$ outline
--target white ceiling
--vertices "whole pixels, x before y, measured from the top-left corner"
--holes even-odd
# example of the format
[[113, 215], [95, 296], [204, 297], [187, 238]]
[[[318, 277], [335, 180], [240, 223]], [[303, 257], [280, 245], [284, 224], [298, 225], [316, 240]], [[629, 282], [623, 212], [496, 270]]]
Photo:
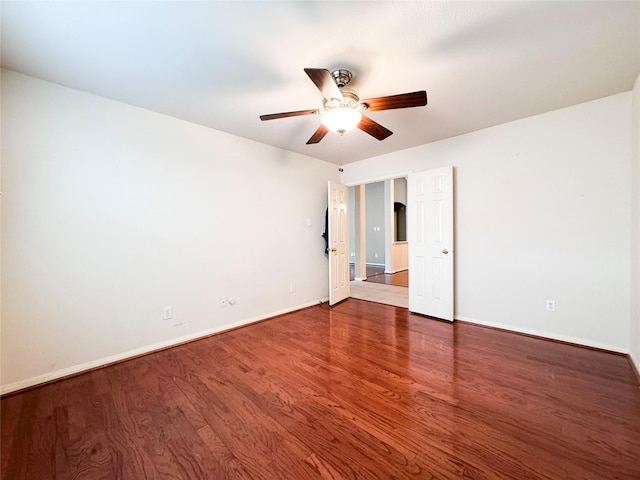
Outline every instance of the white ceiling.
[[[176, 117], [270, 145], [340, 164], [376, 156], [629, 90], [640, 71], [640, 1], [621, 2], [543, 1], [526, 2], [322, 1], [273, 2], [269, 1], [129, 1], [115, 2], [81, 1], [1, 2], [2, 66], [25, 74]], [[317, 115], [260, 122], [259, 114], [320, 108], [322, 97], [302, 68], [349, 68], [355, 77], [350, 85], [364, 98], [427, 90], [428, 106], [368, 114], [395, 134], [381, 142], [357, 129], [341, 137], [330, 132], [319, 145], [304, 144], [320, 124]]]

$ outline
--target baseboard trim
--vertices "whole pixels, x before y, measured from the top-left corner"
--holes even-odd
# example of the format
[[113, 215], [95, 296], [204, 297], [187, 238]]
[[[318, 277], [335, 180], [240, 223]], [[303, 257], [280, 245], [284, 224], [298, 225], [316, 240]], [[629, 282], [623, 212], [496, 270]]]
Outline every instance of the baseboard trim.
[[531, 329], [521, 328], [494, 322], [488, 322], [467, 317], [455, 316], [455, 320], [464, 322], [522, 334], [574, 345], [625, 355], [629, 354], [628, 350], [619, 347], [592, 341], [576, 337], [561, 335], [549, 332]]
[[629, 352], [628, 357], [630, 361], [633, 370], [634, 370], [638, 383], [640, 384], [640, 359], [639, 359], [631, 352]]
[[395, 269], [387, 271], [385, 270], [384, 274], [393, 274], [408, 270], [408, 268], [398, 268], [400, 269]]
[[[23, 380], [6, 385], [0, 386], [0, 397], [85, 373], [94, 370], [190, 342], [266, 320], [282, 315], [314, 306], [320, 303], [326, 303], [330, 299], [326, 298], [321, 299], [248, 319], [243, 320], [146, 346], [53, 372]], [[472, 318], [460, 316], [455, 316], [455, 320], [478, 325], [532, 336], [615, 353], [627, 355], [640, 383], [640, 360], [626, 349], [574, 337], [554, 334], [537, 330], [519, 328], [494, 322], [488, 322]]]
[[149, 345], [99, 359], [23, 380], [6, 385], [0, 386], [0, 396], [4, 396], [89, 372], [98, 369], [187, 343], [263, 321], [296, 311], [311, 307], [329, 301], [328, 297], [311, 302], [280, 310], [256, 317], [227, 324], [221, 326]]

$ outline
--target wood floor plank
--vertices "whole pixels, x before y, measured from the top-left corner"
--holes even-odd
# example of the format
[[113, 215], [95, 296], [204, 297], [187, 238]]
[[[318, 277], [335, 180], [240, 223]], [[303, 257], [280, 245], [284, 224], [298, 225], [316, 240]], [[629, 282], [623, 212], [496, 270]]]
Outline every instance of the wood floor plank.
[[1, 451], [0, 476], [4, 479], [205, 479], [228, 480], [314, 479], [331, 480], [362, 479], [537, 479], [640, 479], [640, 388], [626, 357], [464, 323], [447, 323], [411, 314], [406, 309], [351, 299], [330, 308], [323, 304], [3, 398], [1, 402]]

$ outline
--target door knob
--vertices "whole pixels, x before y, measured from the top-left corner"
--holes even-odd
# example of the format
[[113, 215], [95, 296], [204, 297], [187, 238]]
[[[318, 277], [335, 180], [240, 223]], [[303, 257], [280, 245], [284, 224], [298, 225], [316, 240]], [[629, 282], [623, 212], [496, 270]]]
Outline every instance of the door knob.
[[445, 254], [445, 255], [449, 253], [447, 249], [446, 248], [442, 250], [442, 253]]
[[335, 248], [331, 248], [330, 250], [331, 252], [335, 252], [338, 250]]

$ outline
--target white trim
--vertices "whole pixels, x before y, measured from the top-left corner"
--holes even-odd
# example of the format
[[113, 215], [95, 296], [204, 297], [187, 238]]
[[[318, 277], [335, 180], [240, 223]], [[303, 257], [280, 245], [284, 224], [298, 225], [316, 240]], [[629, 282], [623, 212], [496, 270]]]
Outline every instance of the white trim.
[[455, 320], [480, 325], [497, 328], [509, 331], [526, 334], [548, 339], [556, 340], [583, 346], [590, 347], [622, 354], [629, 354], [628, 349], [592, 341], [581, 338], [556, 334], [551, 332], [541, 331], [533, 329], [521, 328], [510, 325], [484, 321], [467, 317], [455, 316]]
[[633, 352], [630, 351], [628, 354], [629, 358], [631, 361], [636, 370], [636, 371], [640, 376], [640, 359], [634, 356]]
[[383, 263], [372, 263], [366, 262], [367, 267], [368, 266], [385, 267], [385, 264]]
[[398, 269], [386, 271], [386, 269], [384, 273], [387, 274], [393, 274], [408, 270], [408, 268], [398, 268]]
[[359, 180], [355, 182], [349, 183], [344, 184], [345, 186], [350, 187], [373, 183], [381, 182], [394, 179], [401, 178], [407, 178], [410, 174], [415, 172], [413, 170], [402, 173], [394, 174], [377, 177], [363, 180]]
[[66, 377], [79, 374], [135, 357], [151, 353], [209, 336], [281, 315], [327, 302], [329, 297], [289, 308], [284, 309], [260, 316], [227, 324], [221, 326], [149, 345], [89, 362], [23, 380], [6, 385], [0, 386], [0, 395], [8, 394], [23, 389], [40, 385]]

